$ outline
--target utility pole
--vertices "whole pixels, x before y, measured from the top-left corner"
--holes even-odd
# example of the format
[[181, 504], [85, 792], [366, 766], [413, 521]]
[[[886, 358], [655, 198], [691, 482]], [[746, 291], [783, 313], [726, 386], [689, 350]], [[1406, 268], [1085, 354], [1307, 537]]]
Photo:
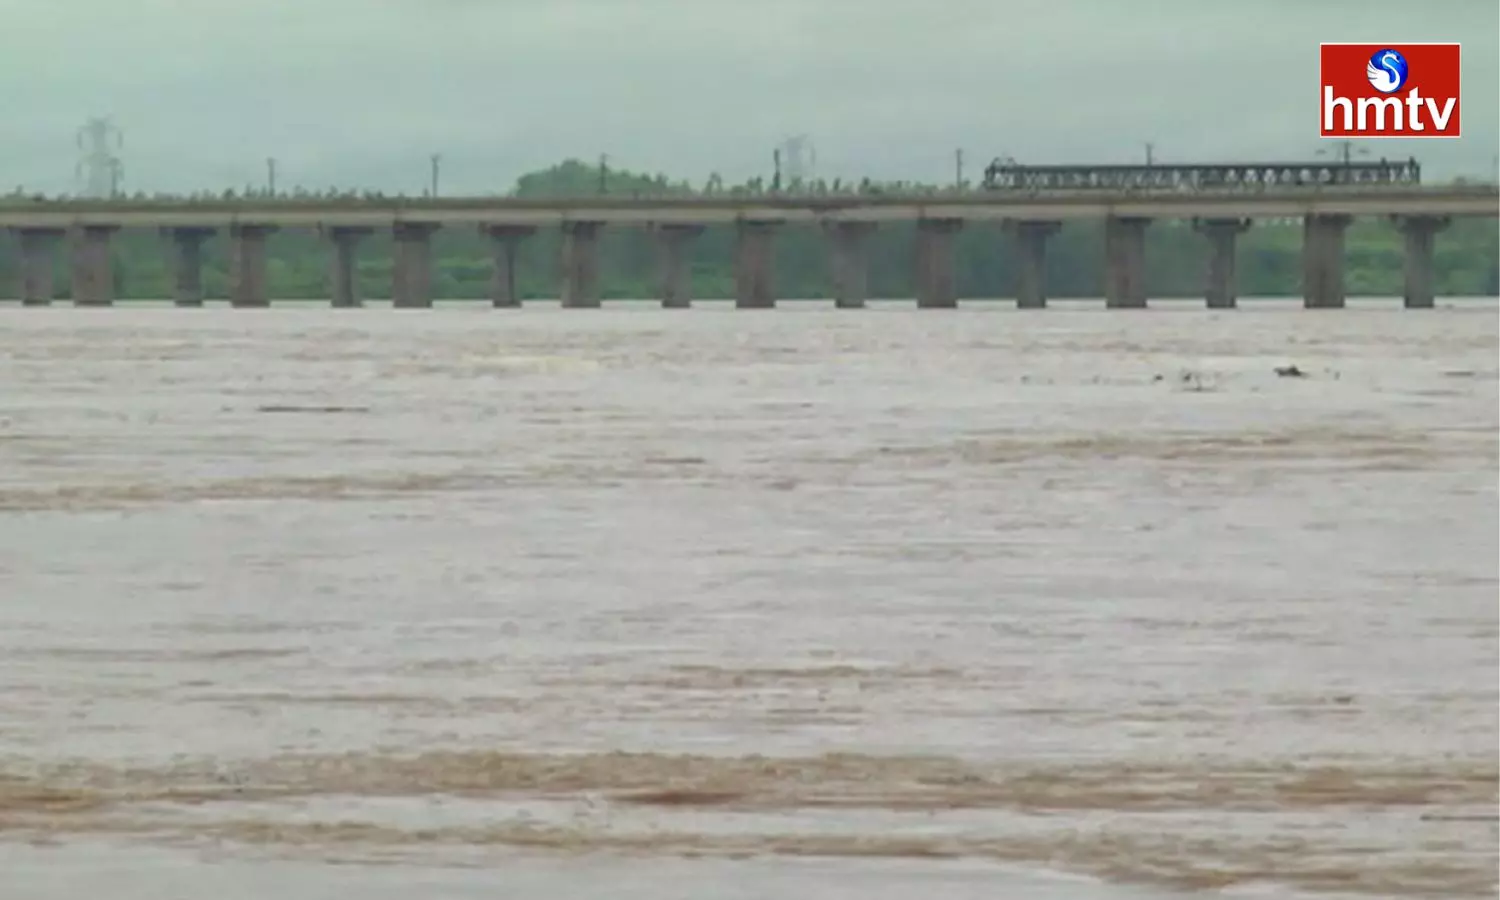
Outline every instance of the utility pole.
[[960, 148], [955, 150], [955, 188], [962, 190], [964, 186], [964, 151]]
[[608, 159], [608, 154], [601, 154], [599, 159], [598, 174], [598, 192], [601, 196], [607, 193]]
[[1144, 142], [1146, 166], [1150, 166], [1154, 164], [1154, 144], [1151, 142]]
[[[1367, 155], [1368, 151], [1356, 145], [1354, 141], [1347, 139], [1341, 139], [1333, 143], [1338, 147], [1336, 152], [1339, 162], [1346, 167], [1352, 164], [1352, 156], [1357, 155]], [[1316, 155], [1325, 155], [1326, 148], [1318, 150]]]
[[269, 195], [274, 198], [277, 192], [277, 185], [276, 181], [277, 175], [277, 161], [269, 156], [266, 160], [267, 168], [267, 183]]
[[438, 197], [440, 168], [442, 159], [441, 154], [433, 153], [430, 158], [430, 196], [434, 198]]

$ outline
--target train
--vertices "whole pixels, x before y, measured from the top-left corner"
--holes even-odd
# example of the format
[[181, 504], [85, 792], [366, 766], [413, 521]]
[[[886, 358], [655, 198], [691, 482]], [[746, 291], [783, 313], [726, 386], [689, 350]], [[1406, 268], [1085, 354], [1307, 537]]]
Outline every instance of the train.
[[1236, 189], [1259, 190], [1276, 187], [1360, 185], [1414, 186], [1421, 184], [1421, 168], [1415, 157], [1408, 160], [1284, 162], [1189, 164], [1078, 165], [1024, 165], [1009, 157], [998, 158], [985, 168], [983, 188], [998, 191], [1083, 190], [1168, 190], [1191, 191]]

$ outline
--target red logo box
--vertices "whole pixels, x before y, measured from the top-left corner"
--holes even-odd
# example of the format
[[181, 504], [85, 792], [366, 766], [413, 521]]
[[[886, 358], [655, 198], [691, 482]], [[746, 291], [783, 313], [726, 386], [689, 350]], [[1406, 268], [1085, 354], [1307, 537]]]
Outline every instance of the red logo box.
[[1460, 43], [1401, 43], [1383, 44], [1321, 43], [1320, 48], [1320, 136], [1326, 138], [1456, 138], [1461, 136], [1460, 96], [1461, 78]]

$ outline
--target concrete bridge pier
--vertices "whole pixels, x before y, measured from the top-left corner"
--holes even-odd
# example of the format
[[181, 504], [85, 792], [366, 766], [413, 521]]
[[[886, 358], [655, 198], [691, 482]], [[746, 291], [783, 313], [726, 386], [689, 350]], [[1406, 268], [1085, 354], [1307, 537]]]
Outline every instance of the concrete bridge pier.
[[373, 232], [373, 228], [357, 226], [334, 226], [324, 230], [332, 246], [329, 275], [330, 283], [331, 303], [333, 308], [357, 308], [363, 305], [359, 282], [357, 262], [359, 243]]
[[535, 233], [535, 228], [529, 226], [483, 225], [480, 230], [491, 239], [492, 268], [489, 293], [493, 308], [518, 308], [522, 306], [517, 283], [517, 263], [520, 244]]
[[562, 280], [560, 301], [563, 308], [596, 309], [601, 307], [599, 250], [599, 238], [603, 223], [588, 221], [571, 221], [562, 224]]
[[1236, 249], [1238, 235], [1251, 227], [1251, 220], [1238, 218], [1194, 219], [1193, 228], [1207, 238], [1210, 245], [1206, 286], [1206, 304], [1209, 309], [1232, 309], [1237, 307]]
[[690, 254], [692, 242], [704, 230], [701, 225], [655, 225], [659, 254], [659, 272], [661, 301], [663, 308], [684, 309], [691, 307], [691, 273]]
[[54, 268], [55, 248], [66, 232], [59, 228], [26, 228], [17, 230], [20, 246], [20, 293], [22, 306], [47, 306], [51, 304], [55, 291]]
[[835, 309], [855, 309], [865, 307], [868, 297], [868, 268], [867, 239], [877, 226], [871, 222], [826, 222], [823, 227], [829, 243], [830, 257], [830, 279], [833, 287]]
[[918, 308], [957, 308], [957, 297], [954, 244], [956, 236], [963, 227], [962, 219], [918, 219], [916, 234], [916, 299]]
[[74, 247], [72, 274], [72, 297], [74, 305], [82, 307], [111, 306], [114, 298], [114, 285], [111, 248], [113, 233], [119, 229], [115, 226], [89, 225], [79, 229]]
[[772, 309], [776, 304], [774, 281], [775, 271], [775, 234], [781, 223], [777, 221], [761, 221], [743, 220], [739, 223], [735, 255], [736, 307], [742, 309]]
[[1343, 308], [1345, 304], [1344, 267], [1345, 232], [1351, 220], [1349, 214], [1308, 215], [1304, 221], [1303, 269], [1302, 284], [1305, 308], [1314, 309]]
[[1145, 252], [1145, 232], [1151, 220], [1141, 217], [1109, 217], [1105, 224], [1105, 291], [1106, 307], [1113, 309], [1143, 309], [1147, 307]]
[[393, 226], [394, 254], [392, 273], [392, 307], [405, 309], [431, 308], [433, 304], [431, 236], [440, 227], [437, 223], [415, 222], [402, 222]]
[[1434, 247], [1436, 234], [1450, 225], [1450, 218], [1441, 216], [1403, 216], [1396, 219], [1403, 236], [1404, 242], [1404, 307], [1410, 309], [1432, 309], [1435, 305]]
[[174, 273], [174, 305], [178, 307], [202, 307], [205, 299], [202, 281], [202, 248], [204, 243], [214, 235], [215, 229], [200, 227], [171, 227], [162, 229], [166, 238], [171, 242]]
[[1061, 222], [1025, 220], [1015, 222], [1012, 227], [1017, 271], [1017, 309], [1044, 309], [1046, 305], [1046, 246], [1048, 239], [1060, 229]]
[[268, 289], [266, 239], [277, 230], [277, 226], [266, 224], [237, 224], [230, 227], [230, 304], [236, 308], [268, 308], [270, 304]]

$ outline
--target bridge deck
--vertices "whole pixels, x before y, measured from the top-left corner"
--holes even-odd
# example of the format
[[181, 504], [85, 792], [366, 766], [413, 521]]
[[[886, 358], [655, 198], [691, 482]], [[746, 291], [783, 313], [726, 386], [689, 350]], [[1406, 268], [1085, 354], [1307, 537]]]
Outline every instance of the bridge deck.
[[1493, 185], [1423, 186], [1397, 185], [1360, 185], [1242, 190], [1114, 190], [959, 192], [914, 194], [723, 195], [542, 198], [473, 197], [451, 198], [255, 198], [214, 200], [148, 199], [38, 201], [13, 197], [0, 200], [0, 227], [39, 228], [91, 225], [130, 227], [223, 227], [235, 224], [390, 226], [397, 223], [555, 225], [576, 220], [618, 224], [859, 221], [895, 221], [919, 219], [1014, 220], [1098, 219], [1111, 216], [1157, 218], [1256, 218], [1332, 214], [1360, 216], [1412, 215], [1489, 216], [1500, 214], [1500, 189]]

